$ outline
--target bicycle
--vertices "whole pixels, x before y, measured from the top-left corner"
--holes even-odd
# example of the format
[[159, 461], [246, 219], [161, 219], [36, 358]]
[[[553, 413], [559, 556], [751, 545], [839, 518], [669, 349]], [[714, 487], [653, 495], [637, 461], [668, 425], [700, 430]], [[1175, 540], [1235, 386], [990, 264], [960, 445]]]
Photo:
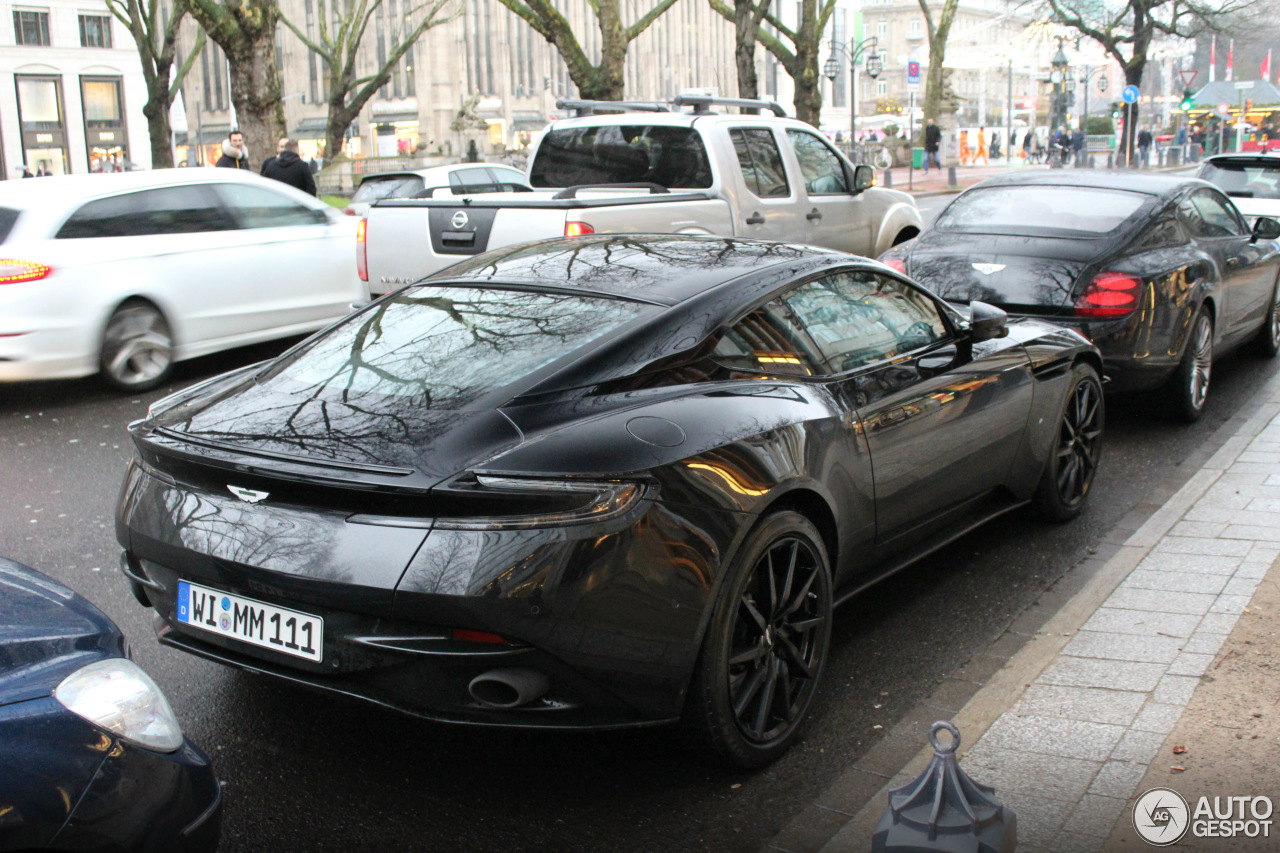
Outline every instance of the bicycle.
[[869, 163], [881, 170], [890, 168], [893, 164], [892, 153], [884, 146], [873, 143], [859, 143], [854, 146], [853, 157], [854, 164]]

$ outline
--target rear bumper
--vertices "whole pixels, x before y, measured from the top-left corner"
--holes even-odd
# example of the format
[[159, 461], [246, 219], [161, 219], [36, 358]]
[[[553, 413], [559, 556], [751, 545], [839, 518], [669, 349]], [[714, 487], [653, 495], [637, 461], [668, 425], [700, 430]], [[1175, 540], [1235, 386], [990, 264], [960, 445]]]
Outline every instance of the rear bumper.
[[1138, 314], [1111, 320], [1086, 320], [1028, 315], [1035, 319], [1072, 329], [1080, 333], [1098, 347], [1103, 357], [1103, 370], [1107, 393], [1153, 389], [1164, 383], [1178, 366], [1186, 337], [1173, 329], [1161, 329]]

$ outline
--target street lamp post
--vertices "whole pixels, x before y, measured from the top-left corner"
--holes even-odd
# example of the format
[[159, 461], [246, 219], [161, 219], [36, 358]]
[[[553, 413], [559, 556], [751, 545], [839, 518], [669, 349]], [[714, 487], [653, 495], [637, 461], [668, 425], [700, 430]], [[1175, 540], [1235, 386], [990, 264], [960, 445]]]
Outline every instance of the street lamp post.
[[855, 151], [856, 131], [856, 93], [857, 65], [860, 58], [865, 58], [867, 73], [874, 79], [878, 77], [882, 70], [882, 61], [876, 50], [878, 43], [878, 38], [873, 36], [855, 44], [851, 39], [848, 47], [839, 41], [831, 40], [830, 45], [832, 52], [824, 65], [824, 75], [833, 83], [840, 70], [837, 52], [847, 57], [850, 64], [850, 101], [851, 119], [850, 152], [852, 160]]
[[1098, 66], [1084, 65], [1080, 71], [1078, 80], [1083, 90], [1083, 110], [1082, 129], [1086, 136], [1086, 162], [1088, 157], [1087, 150], [1087, 137], [1089, 133], [1088, 123], [1089, 119], [1089, 88], [1094, 76], [1098, 77], [1098, 84], [1104, 91], [1107, 87], [1106, 66]]
[[1062, 48], [1062, 42], [1060, 38], [1058, 49], [1050, 61], [1052, 69], [1050, 79], [1053, 85], [1052, 106], [1053, 107], [1051, 120], [1050, 133], [1051, 142], [1061, 124], [1065, 123], [1066, 101], [1066, 82], [1070, 77], [1068, 70], [1069, 62]]

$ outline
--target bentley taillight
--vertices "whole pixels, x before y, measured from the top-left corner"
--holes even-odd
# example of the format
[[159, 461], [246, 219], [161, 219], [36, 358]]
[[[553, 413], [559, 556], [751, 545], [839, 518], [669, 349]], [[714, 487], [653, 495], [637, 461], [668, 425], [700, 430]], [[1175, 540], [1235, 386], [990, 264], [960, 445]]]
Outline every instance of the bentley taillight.
[[1077, 299], [1075, 305], [1075, 316], [1101, 318], [1122, 316], [1130, 313], [1137, 307], [1143, 279], [1132, 275], [1113, 272], [1103, 272], [1095, 276]]

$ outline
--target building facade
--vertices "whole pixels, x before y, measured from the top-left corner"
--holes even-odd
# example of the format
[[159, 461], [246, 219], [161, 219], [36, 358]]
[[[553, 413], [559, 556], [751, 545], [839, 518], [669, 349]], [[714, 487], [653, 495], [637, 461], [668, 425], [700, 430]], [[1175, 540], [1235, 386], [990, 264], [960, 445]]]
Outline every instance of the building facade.
[[0, 178], [21, 177], [24, 164], [34, 173], [60, 174], [122, 169], [131, 162], [149, 167], [151, 159], [149, 132], [141, 111], [147, 96], [137, 51], [129, 32], [113, 19], [103, 4], [44, 0], [34, 3], [0, 3]]

